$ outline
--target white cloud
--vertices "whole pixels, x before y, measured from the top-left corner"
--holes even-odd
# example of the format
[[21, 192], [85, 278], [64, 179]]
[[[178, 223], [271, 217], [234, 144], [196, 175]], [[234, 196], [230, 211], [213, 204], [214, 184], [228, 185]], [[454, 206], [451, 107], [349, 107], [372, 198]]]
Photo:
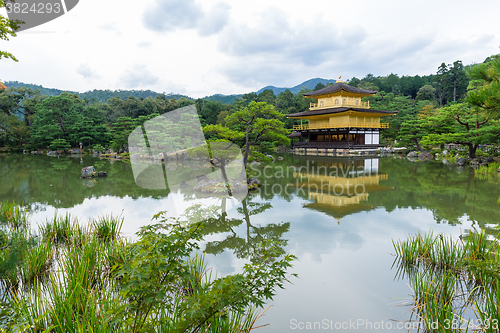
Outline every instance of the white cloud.
[[86, 79], [100, 79], [101, 77], [93, 70], [92, 70], [88, 64], [80, 64], [77, 69], [76, 72], [82, 76]]
[[229, 11], [231, 7], [228, 4], [220, 2], [215, 4], [211, 10], [205, 13], [199, 23], [198, 28], [198, 34], [201, 36], [208, 36], [219, 32], [225, 27], [228, 22], [229, 18]]
[[117, 31], [119, 30], [116, 22], [105, 22], [105, 23], [98, 26], [98, 28], [103, 29], [101, 30]]
[[141, 41], [142, 42], [138, 42], [136, 45], [140, 48], [148, 49], [152, 47], [152, 43], [151, 42]]
[[143, 14], [142, 21], [146, 28], [158, 32], [163, 32], [174, 31], [178, 29], [185, 29], [194, 28], [202, 14], [201, 8], [197, 5], [194, 0], [156, 0], [153, 5], [147, 7]]
[[124, 87], [128, 89], [147, 87], [150, 87], [156, 84], [159, 80], [159, 78], [151, 73], [144, 64], [134, 64], [131, 68], [126, 70], [120, 77], [119, 84]]
[[[0, 41], [0, 50], [11, 52], [19, 59], [19, 63], [4, 59], [0, 60], [0, 71], [3, 80], [13, 80], [39, 84], [49, 87], [78, 91], [101, 89], [143, 88], [158, 91], [181, 92], [196, 98], [218, 93], [228, 94], [255, 91], [267, 85], [290, 87], [313, 77], [334, 78], [341, 74], [346, 80], [353, 76], [363, 77], [367, 74], [386, 75], [392, 72], [401, 75], [425, 75], [435, 73], [439, 64], [462, 60], [465, 65], [475, 62], [482, 62], [486, 57], [499, 52], [500, 38], [496, 16], [500, 9], [500, 2], [484, 0], [484, 6], [472, 6], [464, 0], [423, 0], [417, 5], [395, 0], [358, 0], [356, 4], [323, 0], [284, 3], [276, 0], [233, 1], [223, 0], [145, 0], [138, 8], [137, 3], [127, 0], [87, 0], [59, 18], [20, 34], [7, 41]], [[148, 65], [143, 71], [129, 65], [135, 63]], [[101, 78], [96, 81], [96, 72]]]
[[258, 22], [253, 26], [235, 23], [221, 34], [219, 41], [219, 49], [223, 52], [235, 56], [243, 56], [263, 54], [267, 56], [281, 56], [294, 62], [299, 62], [305, 65], [314, 65], [320, 63], [336, 52], [348, 53], [360, 45], [366, 37], [366, 32], [360, 26], [338, 28], [332, 23], [325, 21], [316, 21], [312, 23], [305, 23], [291, 24], [287, 18], [286, 13], [278, 9], [263, 12]]
[[231, 7], [227, 4], [221, 2], [215, 3], [211, 9], [206, 11], [197, 3], [193, 0], [155, 0], [155, 2], [145, 10], [142, 19], [143, 25], [148, 29], [157, 32], [173, 32], [177, 30], [188, 29], [197, 29], [199, 36], [208, 36], [216, 33], [223, 29], [228, 21], [228, 12]]

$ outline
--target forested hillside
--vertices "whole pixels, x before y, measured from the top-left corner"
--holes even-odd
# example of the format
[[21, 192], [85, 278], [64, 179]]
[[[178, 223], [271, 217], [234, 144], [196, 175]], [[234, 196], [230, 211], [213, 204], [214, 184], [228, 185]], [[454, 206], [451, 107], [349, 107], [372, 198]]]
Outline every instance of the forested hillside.
[[[54, 149], [75, 146], [81, 141], [87, 146], [112, 147], [116, 149], [126, 149], [126, 136], [133, 128], [158, 115], [191, 104], [195, 105], [203, 125], [215, 125], [226, 126], [226, 119], [231, 115], [247, 107], [253, 101], [266, 103], [279, 112], [286, 128], [290, 131], [297, 120], [285, 118], [285, 115], [308, 110], [311, 100], [303, 97], [303, 93], [322, 88], [326, 85], [319, 81], [313, 89], [303, 88], [295, 94], [288, 88], [276, 95], [271, 89], [239, 95], [218, 95], [194, 100], [184, 96], [159, 94], [151, 91], [104, 91], [100, 90], [79, 94], [31, 85], [21, 88], [19, 83], [6, 82], [7, 89], [0, 89], [0, 146], [7, 146], [14, 150], [50, 147]], [[392, 73], [381, 77], [368, 74], [362, 79], [352, 78], [346, 83], [360, 88], [379, 91], [375, 95], [367, 98], [372, 109], [398, 111], [397, 115], [385, 118], [391, 127], [382, 133], [386, 141], [421, 149], [445, 143], [455, 143], [467, 146], [473, 156], [479, 144], [498, 142], [500, 135], [498, 120], [500, 108], [498, 101], [499, 91], [500, 56], [491, 56], [481, 64], [465, 67], [460, 60], [448, 65], [444, 63], [436, 67], [436, 73], [423, 76], [400, 76]], [[275, 142], [263, 140], [260, 145], [271, 150]]]
[[[123, 100], [129, 97], [141, 98], [156, 97], [159, 93], [149, 90], [100, 90], [94, 89], [94, 90], [81, 93], [51, 88], [46, 88], [40, 85], [28, 84], [16, 81], [5, 81], [5, 86], [12, 88], [28, 88], [39, 91], [41, 95], [50, 96], [57, 96], [64, 92], [75, 94], [79, 94], [80, 98], [98, 102], [106, 102], [108, 99], [117, 97]], [[177, 99], [182, 97], [189, 98], [189, 97], [183, 95], [170, 93], [165, 96], [170, 99], [172, 98]]]

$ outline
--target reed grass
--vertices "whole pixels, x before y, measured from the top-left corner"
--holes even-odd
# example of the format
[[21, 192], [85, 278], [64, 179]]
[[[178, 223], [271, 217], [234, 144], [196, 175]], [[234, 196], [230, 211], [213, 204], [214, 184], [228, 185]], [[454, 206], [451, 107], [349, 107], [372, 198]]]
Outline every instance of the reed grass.
[[23, 206], [18, 205], [13, 202], [11, 203], [4, 203], [0, 205], [0, 225], [2, 224], [6, 225], [11, 229], [17, 230], [26, 228], [28, 225], [28, 214]]
[[[404, 241], [393, 242], [396, 258], [393, 266], [397, 267], [396, 277], [401, 278], [407, 278], [412, 289], [414, 302], [412, 310], [412, 317], [416, 317], [424, 327], [423, 332], [466, 332], [470, 331], [493, 332], [498, 332], [498, 328], [493, 331], [493, 322], [499, 323], [500, 317], [500, 287], [499, 283], [500, 271], [500, 256], [498, 252], [498, 239], [488, 240], [484, 232], [473, 233], [455, 240], [451, 237], [435, 236], [431, 233], [410, 236]], [[476, 316], [472, 320], [469, 315]]]
[[63, 217], [57, 216], [57, 211], [56, 214], [52, 220], [53, 221], [47, 221], [44, 225], [40, 225], [39, 227], [42, 237], [45, 241], [49, 241], [57, 243], [55, 244], [64, 243], [70, 243], [75, 230], [78, 229], [76, 220], [71, 221], [71, 215], [67, 214]]
[[96, 221], [91, 224], [94, 229], [94, 233], [97, 238], [104, 241], [114, 240], [118, 238], [123, 224], [123, 218], [119, 218], [111, 216], [104, 216], [106, 217], [101, 217]]
[[[111, 332], [132, 332], [131, 323], [126, 320], [116, 320], [116, 312], [131, 302], [130, 296], [121, 294], [121, 280], [116, 273], [117, 269], [130, 261], [134, 253], [134, 245], [120, 236], [123, 219], [107, 216], [90, 222], [86, 228], [80, 226], [77, 221], [68, 214], [61, 217], [56, 216], [39, 227], [39, 235], [33, 235], [24, 211], [9, 204], [0, 204], [0, 212], [5, 217], [2, 223], [7, 226], [5, 230], [0, 229], [0, 285], [0, 332], [53, 332], [57, 333], [80, 332], [106, 333]], [[184, 319], [183, 303], [186, 296], [195, 297], [207, 293], [216, 276], [207, 266], [203, 256], [196, 255], [187, 259], [188, 272], [177, 279], [178, 291], [164, 301], [170, 305], [152, 309], [145, 321], [160, 322], [158, 326], [149, 328], [148, 332], [168, 332]], [[216, 313], [193, 331], [200, 332], [248, 332], [255, 327], [255, 322], [260, 316], [255, 309], [244, 310], [226, 310]]]
[[52, 265], [54, 257], [54, 247], [52, 242], [47, 242], [39, 241], [30, 248], [25, 254], [21, 268], [21, 273], [23, 280], [23, 284], [28, 284], [32, 283], [36, 279], [43, 279], [47, 274]]
[[497, 175], [498, 172], [497, 172], [500, 167], [500, 162], [494, 162], [487, 165], [484, 165], [474, 169], [475, 173], [475, 175]]

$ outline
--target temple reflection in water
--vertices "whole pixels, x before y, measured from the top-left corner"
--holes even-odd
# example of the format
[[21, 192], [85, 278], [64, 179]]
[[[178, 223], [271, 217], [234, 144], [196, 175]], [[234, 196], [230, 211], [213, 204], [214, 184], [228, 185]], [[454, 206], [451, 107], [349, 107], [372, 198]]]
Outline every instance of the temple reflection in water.
[[288, 186], [295, 187], [299, 196], [304, 196], [312, 202], [304, 205], [304, 207], [322, 212], [335, 218], [339, 224], [341, 219], [345, 216], [364, 211], [369, 211], [375, 208], [374, 206], [369, 204], [368, 200], [370, 193], [377, 191], [389, 190], [393, 187], [384, 186], [380, 184], [380, 181], [387, 180], [389, 175], [379, 173], [379, 162], [378, 158], [348, 158], [343, 158], [326, 161], [315, 161], [314, 166], [307, 162], [307, 166], [303, 166], [296, 168], [297, 171], [293, 173], [294, 182], [288, 184]]

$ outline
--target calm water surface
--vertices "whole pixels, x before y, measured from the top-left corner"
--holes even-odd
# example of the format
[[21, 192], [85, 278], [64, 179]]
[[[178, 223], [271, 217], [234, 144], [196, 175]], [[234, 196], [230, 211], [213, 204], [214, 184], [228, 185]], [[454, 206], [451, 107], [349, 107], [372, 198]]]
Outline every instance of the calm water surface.
[[[483, 229], [492, 234], [500, 216], [497, 200], [500, 195], [498, 178], [477, 178], [469, 169], [434, 161], [414, 162], [398, 158], [347, 158], [283, 155], [284, 159], [267, 166], [254, 167], [254, 173], [263, 184], [259, 191], [248, 196], [246, 200], [229, 211], [225, 221], [208, 226], [209, 233], [201, 247], [207, 252], [208, 263], [221, 274], [238, 273], [255, 244], [264, 237], [287, 240], [286, 250], [299, 258], [291, 271], [299, 275], [268, 304], [272, 306], [257, 323], [265, 326], [259, 332], [320, 331], [357, 332], [387, 331], [404, 332], [408, 329], [397, 328], [398, 322], [409, 320], [409, 307], [403, 305], [411, 302], [411, 291], [406, 281], [397, 279], [395, 269], [391, 269], [394, 260], [392, 242], [420, 231], [432, 231], [456, 237], [473, 229]], [[83, 223], [88, 219], [108, 214], [121, 215], [124, 219], [123, 233], [131, 239], [139, 227], [147, 224], [156, 212], [172, 209], [172, 199], [184, 201], [188, 207], [196, 195], [188, 188], [181, 191], [147, 190], [135, 185], [130, 164], [123, 162], [112, 163], [87, 156], [81, 158], [14, 155], [0, 155], [0, 201], [24, 202], [30, 209], [34, 225], [58, 214], [72, 213]], [[106, 179], [84, 180], [79, 178], [81, 168], [90, 165], [109, 174]], [[170, 164], [170, 168], [183, 168], [182, 164]]]

